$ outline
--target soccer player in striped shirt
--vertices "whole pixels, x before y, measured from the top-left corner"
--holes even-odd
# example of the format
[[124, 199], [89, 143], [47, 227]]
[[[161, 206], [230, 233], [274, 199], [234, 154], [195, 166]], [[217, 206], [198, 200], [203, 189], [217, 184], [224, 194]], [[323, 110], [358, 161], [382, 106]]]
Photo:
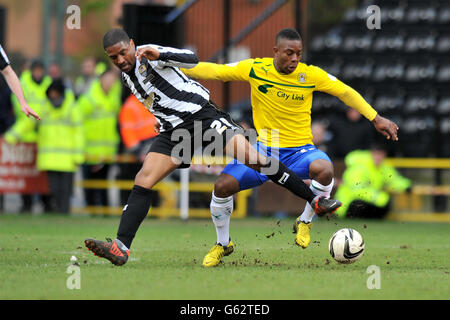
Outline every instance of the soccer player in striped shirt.
[[[103, 44], [106, 53], [111, 60], [122, 72], [122, 81], [145, 106], [154, 114], [161, 126], [160, 133], [153, 142], [140, 170], [135, 179], [135, 183], [121, 217], [116, 239], [104, 242], [96, 239], [85, 239], [85, 245], [97, 255], [107, 259], [116, 265], [122, 265], [128, 261], [130, 246], [141, 223], [146, 216], [150, 207], [153, 186], [177, 168], [189, 167], [194, 150], [200, 147], [210, 147], [212, 140], [218, 148], [216, 155], [224, 153], [238, 159], [253, 169], [262, 172], [275, 183], [288, 189], [296, 195], [307, 200], [319, 214], [334, 211], [340, 206], [340, 202], [315, 195], [301, 179], [275, 158], [260, 154], [251, 146], [229, 115], [218, 108], [209, 99], [209, 91], [197, 82], [186, 77], [179, 68], [192, 68], [199, 62], [197, 56], [191, 51], [151, 45], [137, 47], [122, 29], [112, 29], [104, 35]], [[235, 249], [232, 241], [220, 246], [223, 254], [229, 254]]]
[[40, 120], [40, 117], [36, 114], [32, 108], [28, 106], [19, 80], [16, 74], [10, 65], [10, 62], [2, 46], [0, 44], [0, 71], [5, 78], [6, 81], [11, 90], [17, 97], [21, 106], [21, 109], [27, 117], [33, 116], [36, 120]]
[[[388, 139], [397, 140], [397, 125], [391, 121], [382, 117], [353, 89], [318, 67], [301, 63], [302, 53], [302, 39], [295, 29], [288, 28], [282, 30], [277, 34], [273, 57], [250, 59], [227, 65], [201, 62], [194, 68], [181, 70], [187, 75], [195, 79], [231, 81], [247, 81], [251, 88], [251, 100], [254, 124], [258, 134], [258, 141], [255, 147], [263, 154], [276, 151], [279, 155], [279, 160], [303, 179], [311, 179], [310, 187], [314, 194], [329, 197], [334, 183], [334, 172], [333, 165], [329, 157], [313, 145], [311, 129], [311, 110], [314, 91], [321, 91], [337, 97], [348, 106], [355, 109], [371, 121], [375, 128]], [[232, 160], [223, 171], [216, 183], [210, 207], [217, 233], [219, 243], [226, 245], [229, 238], [229, 216], [221, 215], [222, 219], [215, 219], [216, 213], [225, 210], [232, 211], [232, 195], [242, 190], [256, 187], [268, 181], [268, 177]], [[307, 203], [305, 208], [294, 224], [297, 245], [307, 248], [310, 243], [310, 231], [315, 210]], [[209, 266], [217, 265], [223, 256], [218, 248], [214, 247], [205, 257], [202, 265]], [[277, 130], [279, 134], [274, 138], [267, 129]]]

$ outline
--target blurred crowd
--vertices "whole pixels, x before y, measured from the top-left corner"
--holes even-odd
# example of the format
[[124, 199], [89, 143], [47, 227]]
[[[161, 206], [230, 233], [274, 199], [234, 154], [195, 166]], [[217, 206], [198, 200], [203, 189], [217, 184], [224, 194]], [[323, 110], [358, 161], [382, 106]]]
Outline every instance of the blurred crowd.
[[[41, 117], [40, 121], [27, 118], [21, 111], [19, 102], [5, 83], [0, 83], [0, 133], [8, 144], [16, 144], [20, 142], [37, 144], [37, 166], [38, 170], [47, 172], [49, 184], [49, 194], [33, 195], [21, 195], [22, 203], [21, 212], [31, 213], [33, 204], [37, 201], [41, 202], [45, 212], [69, 213], [74, 182], [74, 175], [81, 168], [84, 180], [106, 180], [112, 164], [116, 162], [118, 154], [132, 154], [137, 161], [123, 161], [117, 179], [132, 180], [140, 168], [140, 163], [145, 155], [152, 138], [156, 135], [154, 128], [156, 120], [134, 96], [124, 90], [120, 81], [118, 70], [109, 68], [107, 64], [98, 61], [93, 57], [88, 57], [82, 62], [79, 76], [73, 81], [63, 75], [60, 65], [53, 61], [46, 69], [41, 60], [32, 60], [20, 75], [20, 80], [27, 102]], [[100, 186], [84, 187], [84, 198], [87, 206], [108, 206], [107, 189]], [[125, 204], [129, 194], [124, 190], [121, 194], [121, 204]]]

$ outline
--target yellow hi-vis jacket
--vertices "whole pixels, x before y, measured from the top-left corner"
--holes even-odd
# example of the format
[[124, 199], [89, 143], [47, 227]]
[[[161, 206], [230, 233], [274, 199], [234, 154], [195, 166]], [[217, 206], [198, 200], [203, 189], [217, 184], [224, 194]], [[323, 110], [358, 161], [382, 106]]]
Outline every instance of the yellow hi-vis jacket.
[[370, 151], [362, 150], [357, 150], [349, 153], [345, 158], [346, 169], [343, 174], [342, 183], [339, 187], [334, 197], [344, 204], [335, 212], [339, 217], [344, 217], [350, 204], [355, 200], [361, 200], [379, 207], [386, 206], [390, 198], [390, 193], [403, 192], [411, 186], [411, 181], [400, 175], [396, 169], [385, 161], [384, 161], [377, 167], [374, 162]]
[[[75, 172], [80, 164], [84, 162], [84, 139], [82, 127], [82, 115], [75, 102], [74, 94], [70, 90], [66, 90], [63, 104], [58, 108], [53, 106], [48, 99], [44, 104], [36, 105], [34, 110], [40, 115], [41, 119], [37, 124], [37, 145], [38, 149], [37, 160], [37, 170], [44, 171]], [[17, 128], [19, 137], [27, 134], [30, 130], [34, 130], [35, 120], [31, 119], [25, 118]]]
[[[32, 74], [30, 70], [25, 70], [20, 77], [20, 81], [24, 94], [26, 100], [28, 104], [33, 110], [37, 110], [47, 101], [46, 90], [51, 85], [52, 80], [49, 76], [45, 76], [40, 84], [36, 83], [32, 78]], [[15, 122], [12, 127], [8, 131], [8, 138], [10, 142], [12, 142], [20, 140], [21, 142], [32, 143], [36, 142], [37, 136], [36, 130], [30, 130], [25, 134], [21, 131], [19, 140], [19, 137], [18, 129], [16, 128], [23, 126], [23, 121], [28, 122], [25, 114], [21, 110], [20, 104], [16, 96], [12, 94], [11, 97], [15, 118]]]
[[118, 81], [114, 84], [108, 93], [104, 92], [101, 86], [100, 80], [95, 80], [88, 91], [79, 98], [78, 104], [83, 116], [83, 127], [85, 139], [85, 160], [87, 164], [95, 164], [113, 162], [118, 151], [118, 147], [120, 140], [117, 124], [118, 120], [118, 116], [121, 106], [121, 83]]

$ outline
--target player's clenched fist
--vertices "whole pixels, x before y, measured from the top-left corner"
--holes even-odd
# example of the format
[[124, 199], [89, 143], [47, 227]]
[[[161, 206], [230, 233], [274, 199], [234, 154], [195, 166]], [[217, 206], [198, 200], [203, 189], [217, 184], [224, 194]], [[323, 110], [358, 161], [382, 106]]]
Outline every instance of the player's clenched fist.
[[145, 46], [147, 47], [143, 47], [136, 50], [136, 59], [137, 57], [138, 61], [141, 61], [142, 57], [146, 58], [146, 59], [151, 61], [156, 60], [158, 60], [160, 56], [160, 54], [158, 50], [150, 46]]

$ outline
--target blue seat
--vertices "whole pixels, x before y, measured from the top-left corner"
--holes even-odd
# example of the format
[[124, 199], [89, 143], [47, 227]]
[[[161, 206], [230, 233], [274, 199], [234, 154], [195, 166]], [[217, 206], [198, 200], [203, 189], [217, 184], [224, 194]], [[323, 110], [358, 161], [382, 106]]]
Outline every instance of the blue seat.
[[399, 62], [382, 62], [377, 64], [373, 73], [373, 80], [379, 82], [390, 80], [393, 80], [398, 81], [404, 78], [405, 69], [405, 65], [403, 63]]
[[413, 82], [428, 81], [434, 79], [436, 72], [436, 67], [434, 64], [430, 63], [424, 63], [420, 64], [415, 64], [409, 65], [406, 69], [405, 76], [405, 80], [409, 82]]
[[428, 23], [433, 23], [436, 21], [438, 14], [437, 9], [431, 6], [429, 7], [423, 6], [425, 7], [411, 7], [407, 10], [405, 18], [405, 22], [413, 24]]
[[437, 107], [437, 100], [435, 96], [431, 94], [428, 93], [424, 94], [409, 95], [406, 99], [404, 107], [404, 115], [421, 115], [432, 114], [433, 110]]
[[404, 99], [403, 95], [399, 94], [383, 94], [376, 97], [373, 104], [374, 108], [384, 115], [392, 115], [401, 113], [401, 111], [404, 105]]
[[390, 34], [380, 34], [373, 42], [373, 44], [372, 48], [374, 52], [398, 51], [402, 51], [404, 44], [404, 37], [402, 34], [398, 33], [394, 33]]
[[370, 79], [372, 75], [373, 69], [373, 64], [369, 62], [352, 62], [347, 64], [342, 68], [342, 72], [341, 74], [342, 78], [348, 81], [359, 80], [363, 80]]
[[371, 49], [372, 43], [372, 37], [370, 33], [367, 33], [362, 35], [360, 34], [350, 34], [346, 36], [341, 47], [342, 51], [349, 52], [364, 51], [368, 51]]
[[440, 142], [439, 149], [440, 147], [440, 152], [439, 156], [443, 157], [447, 157], [450, 158], [450, 116], [440, 119], [439, 128], [440, 138]]
[[450, 137], [450, 117], [447, 117], [440, 120], [440, 122], [439, 129], [441, 133], [442, 134], [448, 137]]
[[332, 31], [327, 34], [316, 39], [312, 42], [311, 49], [314, 51], [332, 50], [336, 50], [340, 49], [341, 46], [343, 41], [342, 36], [340, 35], [338, 30], [334, 30]]
[[422, 51], [431, 51], [435, 48], [436, 42], [436, 35], [434, 34], [430, 34], [426, 35], [413, 35], [407, 38], [405, 42], [404, 49], [405, 52], [410, 53], [414, 53]]
[[381, 11], [381, 22], [382, 24], [387, 23], [402, 23], [405, 18], [406, 13], [404, 7], [398, 6], [393, 7], [389, 7], [388, 4], [383, 3], [383, 5]]
[[430, 116], [428, 117], [423, 117], [417, 116], [415, 117], [409, 117], [404, 120], [402, 124], [401, 129], [399, 132], [400, 144], [400, 148], [404, 156], [409, 157], [426, 157], [435, 154], [435, 149], [433, 144], [436, 122], [434, 118]]
[[436, 81], [441, 82], [450, 82], [450, 64], [446, 64], [439, 66], [439, 68], [436, 75]]
[[354, 8], [348, 9], [345, 13], [343, 18], [343, 22], [350, 24], [353, 23], [359, 23], [366, 20], [367, 18], [367, 11], [366, 7], [362, 7], [360, 8]]
[[450, 96], [444, 96], [442, 97], [441, 97], [437, 105], [436, 110], [435, 110], [437, 115], [442, 116], [450, 116]]
[[443, 35], [437, 40], [435, 50], [439, 53], [450, 53], [450, 35]]
[[446, 6], [439, 9], [438, 15], [436, 21], [437, 23], [441, 24], [446, 25], [450, 23], [450, 7]]

